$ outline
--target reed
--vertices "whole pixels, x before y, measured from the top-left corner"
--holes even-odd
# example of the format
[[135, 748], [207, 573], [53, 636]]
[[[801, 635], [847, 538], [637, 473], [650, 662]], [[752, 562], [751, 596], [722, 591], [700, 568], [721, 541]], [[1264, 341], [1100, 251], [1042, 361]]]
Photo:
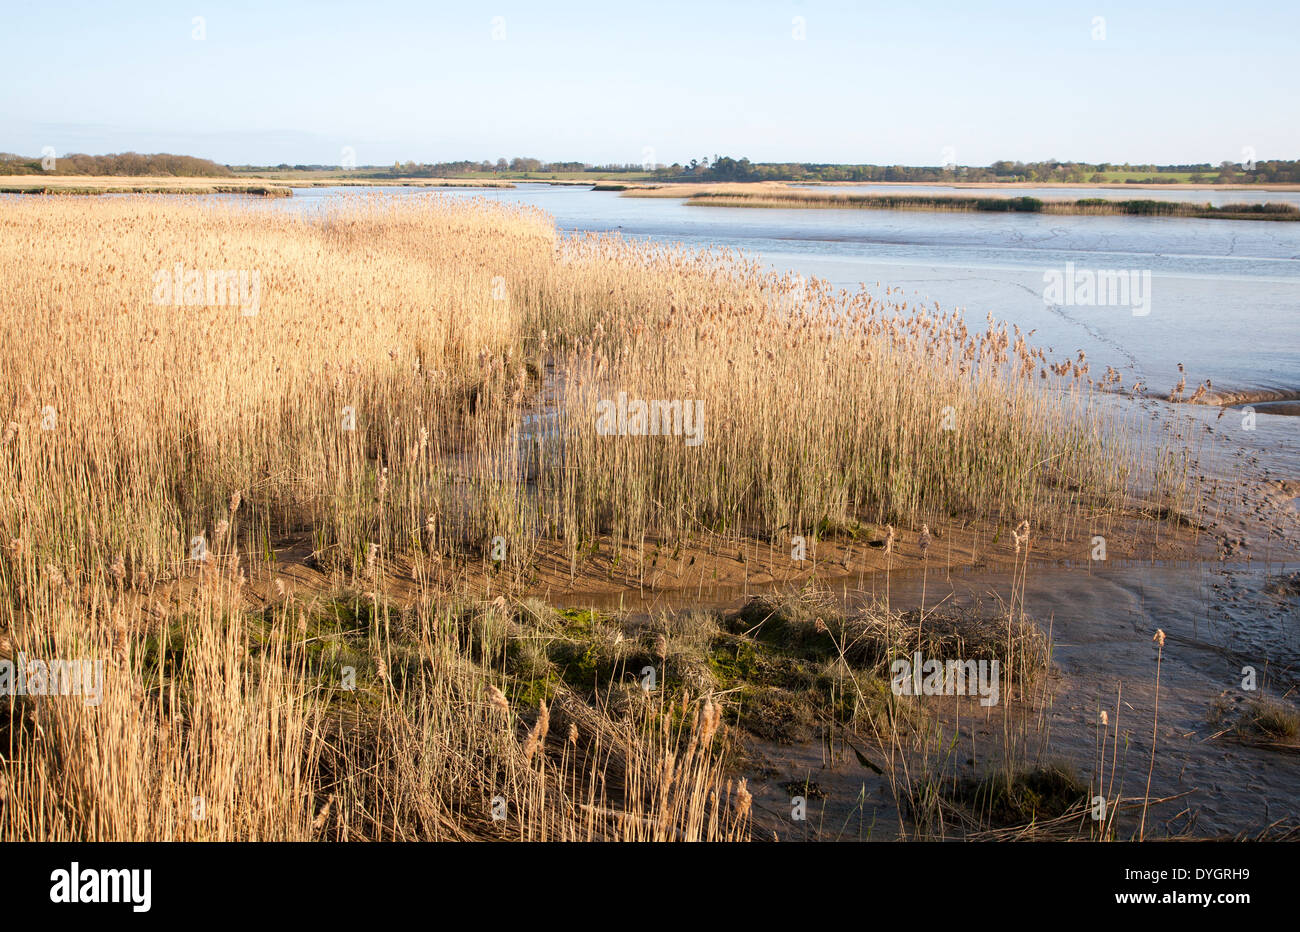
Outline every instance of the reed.
[[292, 193], [289, 186], [281, 184], [268, 184], [265, 180], [220, 179], [186, 176], [182, 177], [100, 176], [73, 175], [63, 176], [41, 174], [6, 176], [0, 186], [0, 194], [67, 195], [112, 194], [240, 194], [270, 197], [289, 197]]
[[[687, 199], [687, 205], [721, 207], [867, 209], [1084, 215], [1166, 217], [1244, 220], [1300, 220], [1300, 207], [1285, 203], [1215, 205], [1147, 199], [1123, 200], [1100, 198], [1045, 200], [1027, 196], [1006, 196], [980, 197], [953, 195], [859, 195], [783, 189], [771, 186], [746, 191], [743, 186], [734, 185], [727, 187], [695, 189], [678, 194]], [[622, 196], [672, 196], [665, 187], [650, 194], [629, 191]]]
[[[74, 698], [5, 706], [0, 837], [21, 838], [520, 838], [739, 838], [747, 833], [747, 790], [726, 784], [711, 705], [699, 696], [675, 713], [648, 705], [627, 719], [552, 693], [541, 729], [537, 707], [505, 696], [501, 671], [485, 658], [484, 638], [505, 608], [476, 609], [477, 627], [463, 625], [447, 601], [477, 566], [497, 589], [526, 588], [540, 545], [559, 541], [576, 567], [602, 542], [663, 545], [752, 534], [777, 541], [830, 524], [982, 521], [1009, 530], [1027, 519], [1043, 537], [1086, 515], [1123, 510], [1145, 477], [1132, 442], [1108, 433], [1082, 359], [1055, 363], [994, 320], [976, 333], [957, 315], [771, 274], [725, 251], [692, 252], [601, 236], [558, 237], [549, 218], [534, 209], [435, 196], [354, 199], [319, 216], [172, 198], [18, 199], [0, 207], [0, 405], [0, 624], [11, 653], [113, 660], [103, 707], [89, 709]], [[360, 595], [356, 635], [311, 633], [318, 610], [281, 578], [280, 559], [293, 541], [307, 541], [308, 563]], [[617, 395], [703, 404], [701, 438], [602, 434], [596, 411]], [[256, 271], [261, 283], [255, 316], [227, 303], [157, 304], [157, 288], [178, 269]], [[340, 669], [321, 661], [322, 642], [371, 678], [355, 696], [339, 698]], [[254, 584], [274, 594], [269, 613], [250, 618]], [[490, 815], [494, 796], [509, 802], [504, 826]], [[185, 815], [200, 798], [215, 821]]]

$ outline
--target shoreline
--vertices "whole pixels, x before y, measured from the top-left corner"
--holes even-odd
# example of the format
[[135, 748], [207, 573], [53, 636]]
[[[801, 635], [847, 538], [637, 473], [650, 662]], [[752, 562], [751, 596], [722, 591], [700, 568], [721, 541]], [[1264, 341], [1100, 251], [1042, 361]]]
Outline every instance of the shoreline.
[[[1220, 207], [1189, 202], [1142, 199], [1116, 200], [1085, 198], [1073, 200], [1046, 200], [1030, 197], [978, 197], [943, 195], [860, 195], [793, 193], [768, 190], [757, 192], [707, 190], [684, 195], [687, 206], [793, 209], [846, 209], [1021, 213], [1068, 215], [1166, 217], [1193, 219], [1300, 221], [1300, 208], [1287, 204], [1230, 204]], [[637, 196], [625, 191], [624, 196]]]
[[204, 180], [198, 183], [170, 183], [156, 180], [119, 182], [115, 179], [107, 181], [91, 176], [67, 176], [69, 181], [60, 183], [52, 179], [17, 184], [0, 181], [0, 194], [19, 195], [82, 196], [113, 194], [179, 194], [200, 195], [233, 194], [276, 198], [293, 196], [291, 189], [285, 186], [266, 184], [216, 182]]
[[1242, 191], [1259, 190], [1287, 192], [1300, 190], [1300, 184], [1276, 183], [1258, 184], [1217, 184], [1205, 182], [1138, 183], [1112, 182], [970, 182], [948, 181], [919, 182], [875, 181], [789, 181], [778, 183], [790, 186], [860, 187], [865, 186], [920, 187], [987, 188], [1050, 188], [1069, 189], [1076, 188], [1130, 190], [1238, 190]]
[[159, 194], [191, 194], [195, 195], [240, 194], [268, 197], [290, 197], [294, 188], [347, 187], [373, 187], [478, 188], [509, 189], [517, 186], [512, 182], [504, 181], [495, 182], [451, 179], [315, 179], [311, 180], [285, 179], [192, 177], [63, 175], [47, 177], [28, 175], [0, 176], [0, 194], [42, 195]]

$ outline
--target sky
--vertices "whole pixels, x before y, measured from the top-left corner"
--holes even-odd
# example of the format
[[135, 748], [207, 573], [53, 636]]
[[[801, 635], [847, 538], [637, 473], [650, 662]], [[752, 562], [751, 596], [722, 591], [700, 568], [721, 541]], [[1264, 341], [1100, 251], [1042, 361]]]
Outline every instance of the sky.
[[762, 161], [986, 165], [997, 159], [1049, 159], [1167, 164], [1300, 158], [1300, 3], [1293, 0], [1231, 4], [1044, 0], [1022, 3], [833, 2], [829, 0], [529, 2], [227, 2], [7, 2], [0, 18], [0, 150], [34, 157], [43, 153], [176, 152], [234, 164], [341, 164], [350, 151], [360, 165], [523, 156], [594, 163], [669, 163], [719, 155]]

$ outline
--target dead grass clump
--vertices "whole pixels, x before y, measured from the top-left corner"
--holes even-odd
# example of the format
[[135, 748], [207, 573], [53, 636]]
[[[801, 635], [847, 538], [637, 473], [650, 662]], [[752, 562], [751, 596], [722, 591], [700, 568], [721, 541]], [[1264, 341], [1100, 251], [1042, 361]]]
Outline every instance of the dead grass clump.
[[989, 612], [979, 605], [942, 607], [926, 611], [892, 612], [878, 605], [848, 614], [826, 589], [808, 588], [752, 599], [732, 621], [732, 630], [742, 630], [759, 640], [818, 661], [832, 661], [840, 657], [852, 667], [884, 676], [895, 659], [911, 659], [918, 650], [926, 660], [959, 661], [999, 660], [1003, 674], [1027, 688], [1042, 678], [1051, 663], [1048, 639], [1038, 626], [1003, 604], [997, 612]]
[[1079, 834], [1080, 826], [1087, 816], [1088, 788], [1064, 765], [1048, 765], [1010, 775], [1000, 771], [981, 777], [923, 778], [908, 796], [912, 817], [923, 833], [942, 836], [950, 832], [965, 834], [1016, 829], [1022, 837], [1045, 837], [1045, 832], [1033, 833], [1033, 826], [1042, 826], [1055, 836], [1064, 830], [1066, 837]]
[[1229, 735], [1243, 742], [1266, 747], [1300, 747], [1300, 714], [1293, 705], [1284, 701], [1268, 697], [1254, 698], [1234, 703], [1225, 696], [1220, 696], [1212, 703], [1209, 718], [1210, 724], [1219, 730], [1217, 735]]

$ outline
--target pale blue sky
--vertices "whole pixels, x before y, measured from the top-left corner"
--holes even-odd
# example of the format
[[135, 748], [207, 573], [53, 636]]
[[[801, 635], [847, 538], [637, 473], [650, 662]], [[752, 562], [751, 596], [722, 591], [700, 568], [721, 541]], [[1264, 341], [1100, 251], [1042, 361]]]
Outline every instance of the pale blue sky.
[[[1300, 157], [1300, 4], [1292, 0], [1259, 3], [965, 2], [883, 4], [798, 0], [723, 3], [607, 0], [603, 2], [216, 2], [189, 0], [177, 3], [8, 3], [0, 19], [0, 59], [5, 65], [0, 105], [0, 150], [35, 155], [48, 145], [67, 152], [173, 151], [241, 163], [338, 163], [344, 146], [353, 147], [360, 164], [510, 157], [640, 163], [647, 148], [664, 164], [719, 153], [756, 160], [942, 164], [949, 146], [960, 164], [986, 164], [998, 158], [1149, 162], [1240, 161], [1246, 146], [1260, 159]], [[192, 39], [195, 16], [205, 20], [206, 38]], [[1097, 16], [1105, 17], [1105, 39], [1092, 38]], [[493, 40], [493, 17], [504, 20], [504, 39]], [[796, 16], [803, 20], [806, 39], [794, 39]]]

